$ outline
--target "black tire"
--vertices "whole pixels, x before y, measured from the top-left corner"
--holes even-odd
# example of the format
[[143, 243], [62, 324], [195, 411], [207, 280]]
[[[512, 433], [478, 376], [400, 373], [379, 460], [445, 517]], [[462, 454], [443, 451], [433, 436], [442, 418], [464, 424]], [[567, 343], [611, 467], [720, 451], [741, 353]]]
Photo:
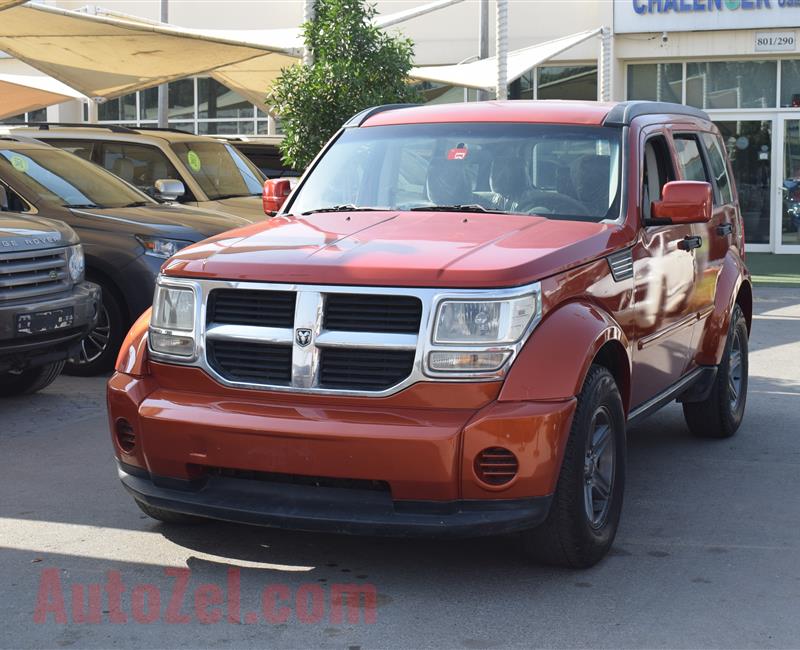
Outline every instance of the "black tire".
[[81, 346], [76, 357], [68, 361], [64, 373], [75, 376], [93, 376], [111, 370], [114, 366], [118, 352], [127, 331], [126, 323], [122, 306], [114, 288], [102, 281], [94, 280], [102, 287], [102, 297], [98, 321], [95, 327], [80, 344]]
[[65, 365], [65, 361], [58, 361], [41, 366], [30, 368], [17, 372], [12, 371], [0, 373], [0, 397], [7, 397], [23, 395], [34, 393], [50, 385], [61, 373]]
[[[613, 376], [604, 366], [592, 365], [580, 393], [555, 493], [548, 517], [540, 527], [522, 533], [523, 548], [528, 556], [542, 563], [573, 568], [589, 568], [607, 555], [616, 534], [622, 506], [625, 478], [626, 442], [624, 409], [619, 391]], [[600, 490], [599, 478], [601, 473], [594, 455], [593, 440], [603, 440], [600, 425], [607, 422], [607, 445], [601, 448], [600, 456], [610, 479], [604, 490], [608, 498], [598, 500], [603, 504], [599, 512], [594, 501], [595, 489]], [[609, 469], [607, 453], [614, 459]]]
[[137, 506], [148, 516], [161, 522], [170, 524], [193, 525], [205, 523], [209, 520], [204, 518], [166, 510], [150, 505], [136, 499], [134, 499]]
[[735, 305], [721, 362], [718, 367], [717, 374], [710, 393], [706, 400], [699, 402], [684, 402], [683, 407], [685, 421], [694, 436], [706, 438], [728, 438], [735, 434], [742, 421], [746, 404], [749, 366], [748, 359], [748, 331], [745, 316], [739, 305]]

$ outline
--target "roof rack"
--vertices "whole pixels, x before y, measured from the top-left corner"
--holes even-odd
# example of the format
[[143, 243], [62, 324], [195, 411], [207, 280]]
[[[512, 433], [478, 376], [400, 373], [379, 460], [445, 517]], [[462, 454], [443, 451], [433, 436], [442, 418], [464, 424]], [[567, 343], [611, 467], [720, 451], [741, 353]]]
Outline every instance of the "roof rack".
[[607, 126], [628, 126], [637, 117], [645, 115], [664, 114], [674, 114], [687, 116], [710, 121], [708, 114], [699, 109], [681, 104], [665, 102], [645, 101], [627, 101], [616, 104], [608, 113], [603, 123]]
[[344, 123], [343, 128], [352, 128], [359, 127], [368, 119], [374, 115], [386, 111], [419, 106], [421, 104], [413, 103], [407, 103], [403, 104], [389, 104], [371, 107], [364, 110], [351, 117], [348, 121]]
[[37, 128], [40, 130], [48, 130], [52, 127], [85, 128], [102, 129], [106, 129], [116, 133], [137, 133], [134, 129], [128, 127], [117, 125], [82, 123], [50, 122], [15, 122], [13, 123], [0, 123], [2, 126], [11, 127], [28, 127]]

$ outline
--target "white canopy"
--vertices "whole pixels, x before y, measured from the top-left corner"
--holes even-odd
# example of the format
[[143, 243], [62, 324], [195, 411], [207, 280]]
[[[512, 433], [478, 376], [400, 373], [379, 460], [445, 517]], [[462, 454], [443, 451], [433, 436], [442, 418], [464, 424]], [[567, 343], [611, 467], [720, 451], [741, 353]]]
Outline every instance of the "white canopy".
[[82, 94], [20, 61], [8, 58], [0, 58], [0, 119], [45, 107], [54, 104], [74, 99], [86, 99]]
[[[3, 11], [0, 21], [0, 49], [90, 97], [111, 98], [169, 81], [197, 74], [210, 73], [232, 65], [227, 83], [253, 100], [258, 87], [259, 103], [277, 71], [296, 62], [296, 58], [286, 54], [280, 46], [256, 40], [265, 35], [259, 31], [253, 31], [254, 41], [241, 40], [242, 32], [238, 32], [235, 40], [206, 31], [186, 29], [138, 20], [99, 15], [93, 15], [40, 5], [10, 7]], [[235, 67], [254, 59], [261, 59], [245, 69]], [[262, 75], [255, 86], [251, 77], [256, 74]], [[251, 79], [243, 81], [244, 71], [249, 71]], [[249, 84], [249, 92], [243, 92], [245, 81]]]
[[[413, 78], [458, 86], [480, 89], [494, 88], [497, 81], [497, 67], [496, 56], [468, 63], [442, 66], [426, 66], [412, 68], [409, 74]], [[571, 35], [509, 52], [507, 62], [507, 83], [511, 83], [533, 68], [572, 47], [601, 33], [601, 28]]]

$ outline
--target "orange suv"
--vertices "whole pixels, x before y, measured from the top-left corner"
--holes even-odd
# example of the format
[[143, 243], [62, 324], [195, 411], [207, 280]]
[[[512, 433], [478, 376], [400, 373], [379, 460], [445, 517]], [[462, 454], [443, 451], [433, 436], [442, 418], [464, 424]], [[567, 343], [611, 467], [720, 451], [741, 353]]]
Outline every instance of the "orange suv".
[[592, 566], [610, 549], [619, 522], [625, 480], [627, 427], [673, 400], [681, 401], [688, 426], [698, 436], [721, 438], [735, 434], [745, 410], [752, 289], [744, 258], [742, 220], [723, 141], [705, 113], [682, 105], [642, 102], [612, 104], [514, 101], [416, 107], [386, 105], [359, 113], [331, 140], [284, 202], [285, 180], [266, 181], [264, 202], [275, 218], [217, 236], [179, 251], [161, 270], [152, 310], [140, 318], [127, 337], [108, 387], [110, 424], [122, 482], [145, 513], [168, 523], [211, 518], [302, 530], [365, 534], [467, 536], [519, 532], [528, 553], [545, 562], [578, 567]]

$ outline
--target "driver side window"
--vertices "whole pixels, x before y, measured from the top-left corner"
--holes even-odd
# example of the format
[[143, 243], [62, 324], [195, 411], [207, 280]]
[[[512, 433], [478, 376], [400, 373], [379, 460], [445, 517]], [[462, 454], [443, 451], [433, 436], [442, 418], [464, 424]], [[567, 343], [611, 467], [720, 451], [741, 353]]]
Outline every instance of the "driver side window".
[[643, 160], [642, 191], [642, 215], [644, 220], [649, 220], [652, 215], [652, 202], [661, 200], [663, 187], [668, 182], [675, 180], [675, 173], [666, 140], [664, 136], [656, 136], [648, 139], [645, 144]]

